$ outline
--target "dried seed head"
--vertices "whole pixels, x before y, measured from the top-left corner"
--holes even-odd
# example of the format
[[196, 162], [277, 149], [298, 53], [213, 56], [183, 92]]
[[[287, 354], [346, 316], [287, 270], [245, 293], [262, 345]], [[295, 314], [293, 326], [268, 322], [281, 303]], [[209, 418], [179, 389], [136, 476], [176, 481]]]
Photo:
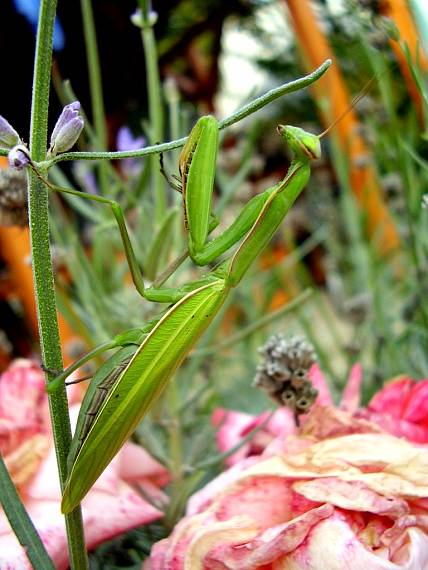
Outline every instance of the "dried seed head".
[[307, 376], [310, 368], [315, 361], [315, 353], [313, 347], [304, 338], [296, 336], [286, 340], [280, 335], [273, 335], [260, 350], [264, 357], [264, 361], [258, 366], [254, 384], [262, 389], [279, 404], [289, 406], [294, 412], [297, 418], [298, 414], [306, 413], [317, 397], [318, 392], [312, 385]]
[[0, 170], [0, 226], [14, 226], [12, 225], [24, 226], [28, 224], [27, 201], [27, 178], [24, 172], [9, 168]]

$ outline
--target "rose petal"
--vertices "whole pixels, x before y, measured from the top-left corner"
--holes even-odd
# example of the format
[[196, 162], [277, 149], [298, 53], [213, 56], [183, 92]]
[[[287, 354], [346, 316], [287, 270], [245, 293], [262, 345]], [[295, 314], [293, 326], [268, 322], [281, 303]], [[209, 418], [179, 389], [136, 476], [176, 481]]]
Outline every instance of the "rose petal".
[[318, 390], [319, 394], [317, 398], [316, 402], [321, 405], [333, 405], [333, 402], [329, 387], [319, 365], [316, 362], [311, 368], [308, 375], [314, 387]]
[[357, 416], [366, 419], [372, 423], [376, 424], [385, 431], [397, 437], [403, 437], [411, 442], [420, 443], [424, 443], [428, 442], [428, 426], [419, 425], [405, 420], [394, 417], [385, 412], [378, 413], [367, 410], [363, 410], [358, 412]]
[[311, 501], [297, 500], [291, 486], [291, 482], [285, 478], [262, 476], [261, 477], [245, 478], [245, 480], [229, 489], [226, 495], [218, 497], [213, 509], [218, 520], [226, 520], [235, 516], [244, 515], [251, 517], [257, 524], [259, 528], [266, 528], [270, 525], [275, 525], [291, 519], [295, 515], [308, 510], [318, 505]]
[[13, 449], [22, 443], [25, 439], [34, 435], [39, 432], [46, 432], [49, 418], [48, 404], [45, 389], [44, 376], [39, 367], [32, 361], [21, 359], [16, 361], [0, 377], [0, 449], [3, 455], [10, 453]]
[[403, 411], [403, 419], [417, 423], [422, 422], [428, 429], [428, 380], [424, 380], [414, 384], [412, 388]]
[[363, 418], [356, 417], [347, 412], [331, 406], [323, 406], [315, 404], [307, 415], [300, 431], [300, 435], [305, 436], [311, 436], [319, 440], [347, 435], [357, 433], [379, 433], [383, 430], [374, 422], [371, 422]]
[[[227, 411], [223, 409], [216, 409], [212, 416], [212, 422], [214, 426], [220, 426], [216, 435], [218, 449], [222, 453], [227, 451], [239, 443], [243, 437], [242, 433], [247, 427], [254, 420], [254, 416], [240, 412], [231, 411]], [[247, 456], [250, 448], [249, 441], [241, 446], [239, 450], [225, 460], [227, 465], [232, 465], [241, 459]]]
[[120, 478], [128, 482], [137, 481], [141, 479], [149, 479], [161, 486], [167, 484], [170, 479], [170, 475], [163, 465], [157, 461], [142, 447], [132, 442], [127, 442], [123, 447], [120, 453], [119, 457], [118, 474]]
[[349, 412], [354, 412], [359, 408], [360, 402], [361, 391], [362, 373], [362, 368], [360, 364], [356, 363], [351, 369], [347, 383], [343, 392], [341, 401], [340, 408]]
[[213, 498], [229, 485], [240, 479], [242, 473], [250, 466], [254, 464], [259, 460], [255, 457], [249, 457], [237, 463], [211, 481], [189, 499], [186, 512], [189, 515], [193, 515], [207, 508], [212, 502]]
[[330, 516], [335, 510], [329, 505], [324, 505], [313, 509], [290, 521], [273, 527], [259, 535], [245, 545], [245, 549], [233, 547], [221, 543], [211, 550], [204, 561], [206, 568], [216, 568], [215, 563], [221, 562], [227, 570], [256, 570], [279, 559], [285, 554], [293, 551], [303, 543], [311, 529], [324, 519]]
[[369, 410], [377, 412], [385, 412], [396, 418], [402, 418], [403, 413], [403, 409], [406, 405], [408, 395], [412, 389], [415, 380], [405, 377], [401, 377], [391, 381], [381, 390], [374, 396], [367, 407]]
[[[222, 409], [218, 409], [214, 411], [212, 418], [213, 425], [220, 426], [217, 432], [217, 444], [219, 449], [222, 453], [226, 452], [241, 442], [248, 434], [259, 426], [265, 423], [269, 416], [268, 412], [255, 416], [234, 411], [226, 411]], [[284, 437], [296, 433], [296, 428], [292, 412], [286, 408], [279, 408], [262, 428], [254, 434], [250, 441], [245, 442], [234, 454], [226, 458], [225, 463], [230, 466], [250, 455], [259, 455], [270, 443], [276, 437]]]
[[294, 483], [293, 488], [296, 492], [301, 494], [309, 500], [320, 503], [328, 503], [349, 511], [359, 511], [372, 513], [397, 518], [409, 512], [409, 508], [405, 500], [392, 497], [385, 497], [369, 489], [364, 483], [357, 481], [350, 482], [344, 481], [334, 477]]
[[[333, 570], [342, 570], [346, 568], [354, 570], [397, 570], [396, 562], [383, 559], [388, 553], [378, 549], [379, 556], [362, 545], [348, 524], [338, 514], [321, 522], [312, 529], [306, 541], [295, 550], [275, 563], [275, 570], [320, 570], [324, 569]], [[415, 528], [407, 530], [408, 540], [404, 560], [400, 563], [400, 570], [421, 570], [428, 567], [428, 537]]]

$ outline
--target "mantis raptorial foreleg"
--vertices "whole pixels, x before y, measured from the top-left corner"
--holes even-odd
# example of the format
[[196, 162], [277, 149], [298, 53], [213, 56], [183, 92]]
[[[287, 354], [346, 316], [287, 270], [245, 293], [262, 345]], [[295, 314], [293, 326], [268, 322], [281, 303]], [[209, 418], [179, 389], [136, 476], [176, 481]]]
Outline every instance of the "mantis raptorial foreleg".
[[[288, 209], [290, 200], [289, 196], [271, 202], [270, 196], [278, 194], [278, 187], [285, 189], [291, 176], [297, 176], [293, 169], [311, 158], [299, 152], [300, 158], [294, 161], [290, 170], [284, 180], [277, 185], [252, 198], [244, 207], [232, 224], [213, 240], [207, 242], [207, 237], [219, 222], [211, 212], [211, 204], [218, 139], [218, 127], [216, 119], [210, 115], [200, 119], [194, 127], [180, 156], [180, 171], [182, 175], [182, 190], [185, 221], [189, 234], [188, 246], [190, 258], [198, 265], [207, 265], [227, 251], [247, 234], [253, 227], [267, 202], [270, 210], [277, 211], [273, 216], [282, 219]], [[66, 193], [108, 205], [111, 209], [118, 226], [132, 277], [137, 290], [146, 299], [157, 302], [176, 302], [188, 292], [190, 288], [165, 288], [145, 287], [143, 277], [133, 249], [122, 209], [116, 201], [103, 197], [48, 184], [53, 191]]]
[[[258, 230], [258, 235], [264, 234], [268, 224], [255, 224], [263, 211], [270, 212], [268, 216], [275, 231], [278, 226], [277, 219], [282, 220], [294, 199], [290, 191], [299, 184], [290, 184], [293, 178], [305, 179], [309, 178], [309, 171], [306, 167], [310, 160], [319, 154], [319, 142], [311, 139], [314, 135], [306, 134], [303, 130], [292, 127], [281, 127], [281, 133], [294, 151], [295, 157], [286, 177], [277, 185], [252, 198], [244, 207], [232, 224], [213, 240], [207, 241], [210, 230], [209, 225], [218, 141], [218, 122], [213, 116], [207, 116], [199, 119], [192, 131], [180, 155], [179, 164], [182, 181], [182, 190], [185, 221], [189, 234], [189, 255], [197, 265], [207, 265], [227, 251], [256, 226], [260, 226]], [[269, 241], [273, 233], [267, 232], [264, 244]], [[315, 148], [304, 147], [307, 143]]]

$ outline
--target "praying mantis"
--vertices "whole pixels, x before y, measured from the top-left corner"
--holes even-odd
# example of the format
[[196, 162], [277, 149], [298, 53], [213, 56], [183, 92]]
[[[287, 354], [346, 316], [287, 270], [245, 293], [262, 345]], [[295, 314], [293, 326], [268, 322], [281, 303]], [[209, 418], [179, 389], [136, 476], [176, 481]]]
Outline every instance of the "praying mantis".
[[133, 281], [140, 294], [149, 301], [172, 304], [161, 315], [141, 328], [127, 331], [92, 351], [55, 378], [47, 387], [49, 392], [55, 391], [73, 371], [101, 351], [117, 348], [117, 352], [101, 366], [94, 376], [83, 400], [68, 459], [69, 474], [62, 497], [62, 513], [69, 513], [77, 506], [162, 392], [171, 377], [221, 308], [230, 291], [238, 285], [252, 264], [268, 244], [289, 210], [310, 179], [310, 162], [320, 157], [320, 137], [297, 127], [279, 125], [277, 130], [293, 154], [293, 159], [284, 179], [251, 199], [228, 228], [215, 238], [207, 239], [217, 222], [211, 211], [219, 131], [218, 121], [210, 115], [198, 120], [180, 154], [179, 163], [185, 225], [188, 232], [188, 254], [196, 265], [203, 266], [214, 262], [231, 248], [238, 245], [232, 255], [203, 277], [178, 288], [146, 287], [134, 253], [123, 213], [118, 203], [109, 199], [55, 186], [44, 180], [50, 190], [73, 194], [109, 205], [117, 221]]

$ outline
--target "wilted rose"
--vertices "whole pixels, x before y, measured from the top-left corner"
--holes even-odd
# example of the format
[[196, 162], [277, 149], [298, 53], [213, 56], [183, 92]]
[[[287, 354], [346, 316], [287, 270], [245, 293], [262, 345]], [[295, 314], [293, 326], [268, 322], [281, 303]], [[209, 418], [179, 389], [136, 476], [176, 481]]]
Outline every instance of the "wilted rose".
[[[319, 368], [315, 368], [314, 380], [320, 392], [320, 399], [304, 420], [298, 434], [287, 428], [273, 438], [274, 427], [265, 428], [269, 438], [264, 447], [250, 449], [227, 470], [191, 498], [188, 504], [186, 516], [178, 523], [170, 537], [155, 544], [145, 570], [286, 570], [341, 570], [345, 568], [379, 570], [420, 570], [428, 567], [428, 448], [384, 432], [382, 425], [371, 420], [370, 414], [376, 413], [369, 408], [365, 416], [358, 410], [361, 371], [358, 366], [352, 372], [340, 406], [334, 407]], [[235, 429], [232, 444], [237, 440]], [[228, 425], [226, 419], [220, 429]]]

